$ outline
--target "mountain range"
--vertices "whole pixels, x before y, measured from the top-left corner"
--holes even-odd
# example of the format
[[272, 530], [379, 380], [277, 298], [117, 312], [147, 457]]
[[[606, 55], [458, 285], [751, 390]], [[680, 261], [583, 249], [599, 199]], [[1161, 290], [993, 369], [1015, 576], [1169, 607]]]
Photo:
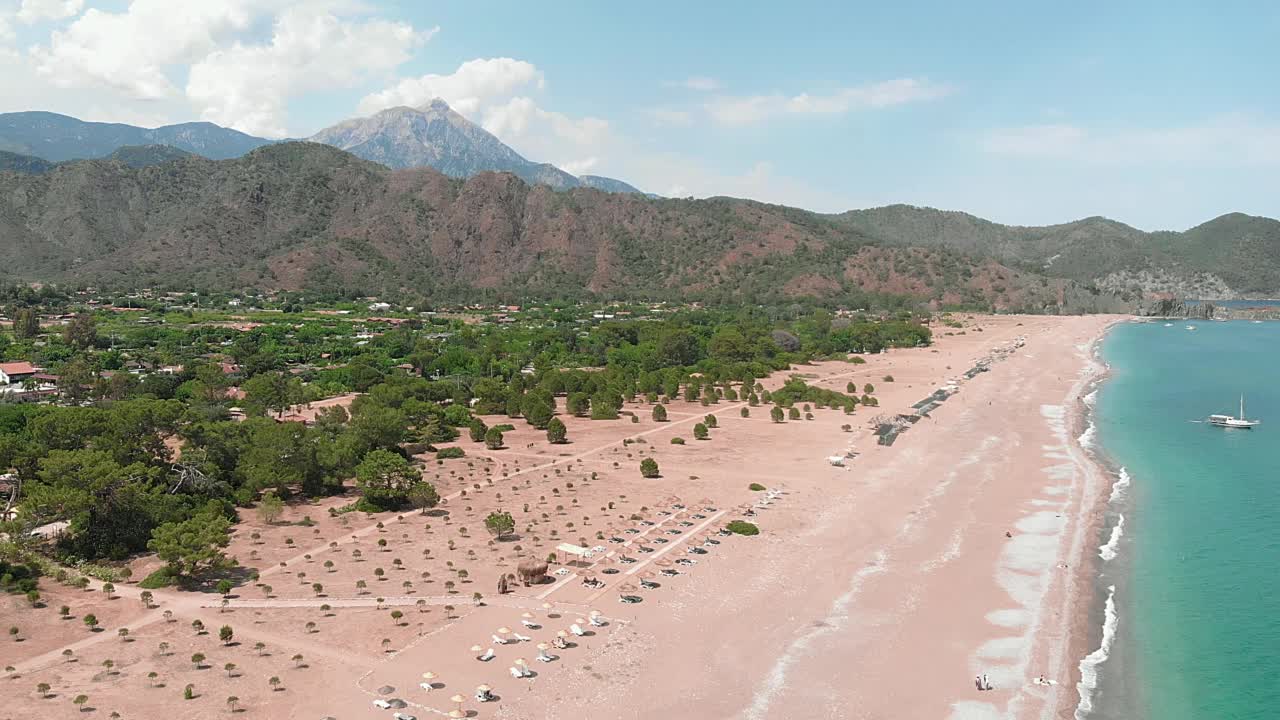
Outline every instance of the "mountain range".
[[[510, 172], [532, 184], [544, 184], [559, 190], [585, 186], [609, 192], [640, 192], [621, 180], [591, 175], [576, 177], [550, 164], [530, 162], [490, 133], [453, 111], [444, 100], [436, 99], [420, 109], [396, 107], [365, 118], [350, 119], [314, 134], [309, 140], [341, 148], [359, 157], [397, 169], [429, 166], [447, 175], [464, 178], [485, 171]], [[18, 156], [0, 155], [0, 169], [43, 173], [48, 163], [109, 157], [121, 148], [164, 145], [211, 159], [230, 159], [274, 142], [205, 122], [173, 125], [149, 129], [122, 124], [89, 122], [49, 112], [0, 113], [0, 152]]]
[[941, 247], [900, 247], [876, 241], [836, 217], [728, 197], [703, 200], [656, 199], [633, 193], [605, 193], [587, 187], [561, 191], [527, 183], [511, 174], [482, 172], [464, 180], [426, 168], [394, 170], [318, 143], [279, 143], [259, 148], [238, 159], [213, 161], [195, 155], [141, 168], [106, 159], [63, 163], [42, 174], [0, 173], [0, 264], [11, 279], [88, 282], [125, 287], [253, 288], [389, 294], [404, 291], [431, 297], [522, 296], [586, 296], [786, 302], [803, 296], [835, 299], [856, 306], [880, 296], [906, 297], [939, 305], [964, 305], [1019, 309], [1120, 309], [1115, 299], [1072, 280], [1047, 277]]
[[[310, 142], [272, 142], [201, 122], [148, 130], [123, 125], [87, 123], [48, 113], [0, 114], [0, 260], [11, 279], [165, 284], [177, 277], [198, 287], [318, 288], [329, 285], [378, 293], [406, 289], [426, 294], [483, 288], [550, 294], [590, 292], [642, 296], [769, 298], [904, 295], [941, 305], [961, 303], [1011, 308], [1096, 307], [1115, 299], [1276, 297], [1280, 292], [1280, 221], [1238, 214], [1225, 215], [1183, 232], [1146, 232], [1100, 216], [1044, 227], [1006, 226], [963, 213], [899, 205], [829, 215], [735, 199], [666, 200], [642, 195], [623, 182], [588, 176], [577, 178], [549, 165], [530, 162], [438, 100], [421, 109], [395, 108], [330, 128]], [[214, 161], [207, 155], [235, 154], [256, 142], [246, 154]], [[117, 146], [137, 139], [169, 142]], [[79, 154], [98, 155], [93, 161], [68, 159]], [[50, 157], [28, 155], [34, 145]]]

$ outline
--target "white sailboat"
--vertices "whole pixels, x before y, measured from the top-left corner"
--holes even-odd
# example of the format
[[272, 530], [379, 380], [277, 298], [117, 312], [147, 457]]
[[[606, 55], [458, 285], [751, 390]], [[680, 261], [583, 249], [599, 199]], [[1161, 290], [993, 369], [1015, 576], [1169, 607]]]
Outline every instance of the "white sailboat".
[[1260, 424], [1262, 420], [1254, 419], [1247, 419], [1245, 415], [1244, 402], [1244, 398], [1241, 394], [1240, 403], [1240, 413], [1238, 417], [1229, 415], [1219, 414], [1212, 414], [1207, 419], [1207, 423], [1221, 427], [1235, 429], [1250, 429]]

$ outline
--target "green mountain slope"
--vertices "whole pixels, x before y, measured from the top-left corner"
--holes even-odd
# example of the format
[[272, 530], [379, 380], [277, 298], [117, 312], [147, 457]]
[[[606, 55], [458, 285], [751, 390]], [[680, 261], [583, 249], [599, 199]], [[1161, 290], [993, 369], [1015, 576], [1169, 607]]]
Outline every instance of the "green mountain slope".
[[358, 292], [410, 291], [430, 296], [473, 297], [479, 292], [506, 291], [539, 295], [725, 299], [770, 302], [802, 297], [824, 297], [855, 306], [879, 296], [903, 296], [940, 306], [958, 304], [1037, 310], [1048, 308], [1095, 309], [1108, 301], [1069, 281], [1049, 279], [946, 249], [886, 247], [830, 217], [785, 207], [732, 199], [668, 200], [579, 188], [564, 192], [529, 185], [510, 174], [482, 173], [462, 181], [425, 168], [396, 171], [316, 143], [286, 143], [259, 148], [242, 158], [216, 162], [192, 156], [138, 169], [103, 160], [64, 164], [43, 175], [0, 174], [0, 262], [14, 278], [157, 287], [319, 289]]
[[1145, 232], [1106, 218], [1092, 217], [1069, 223], [1044, 227], [1006, 226], [963, 213], [897, 205], [833, 215], [834, 221], [889, 245], [944, 247], [991, 258], [1020, 269], [1039, 272], [1138, 296], [1169, 293], [1187, 296], [1235, 297], [1264, 295], [1273, 296], [1280, 291], [1280, 221], [1231, 213], [1184, 232]]

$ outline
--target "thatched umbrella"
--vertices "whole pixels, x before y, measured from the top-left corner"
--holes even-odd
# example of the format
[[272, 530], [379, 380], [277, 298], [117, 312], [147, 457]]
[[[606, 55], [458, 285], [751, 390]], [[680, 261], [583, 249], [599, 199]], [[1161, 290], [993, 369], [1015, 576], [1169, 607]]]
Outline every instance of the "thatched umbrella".
[[498, 628], [496, 632], [500, 635], [505, 635], [511, 633], [511, 629], [505, 626], [501, 626], [503, 627]]
[[483, 647], [477, 644], [470, 647], [470, 652], [475, 653], [479, 653], [483, 651]]
[[522, 613], [521, 617], [524, 619], [531, 620], [535, 617], [532, 613], [526, 611], [526, 612]]
[[617, 589], [622, 593], [633, 593], [638, 591], [638, 587], [634, 584], [630, 583], [624, 583], [619, 585]]
[[658, 565], [663, 567], [667, 567], [672, 565], [672, 561], [665, 557], [663, 557], [654, 562]]
[[393, 686], [385, 685], [377, 689], [377, 693], [384, 695], [388, 695], [394, 692], [395, 688]]
[[465, 702], [466, 698], [460, 694], [456, 694], [450, 698], [450, 701], [458, 704], [458, 708], [457, 712], [461, 712], [461, 705]]

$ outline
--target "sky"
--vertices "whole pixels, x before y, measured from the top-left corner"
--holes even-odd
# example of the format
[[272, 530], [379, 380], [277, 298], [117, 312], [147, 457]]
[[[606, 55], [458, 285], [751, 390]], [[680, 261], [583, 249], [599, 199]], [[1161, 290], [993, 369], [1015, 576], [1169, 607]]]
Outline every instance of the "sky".
[[1082, 0], [1070, 3], [969, 2], [681, 2], [313, 0], [0, 0], [0, 111], [48, 110], [86, 119], [149, 126], [203, 119], [267, 138], [304, 137], [341, 120], [440, 97], [524, 155], [574, 172], [607, 175], [662, 195], [744, 197], [828, 212], [901, 203], [969, 212], [1002, 223], [1043, 225], [1101, 214], [1145, 229], [1185, 229], [1231, 211], [1280, 218], [1280, 3]]

